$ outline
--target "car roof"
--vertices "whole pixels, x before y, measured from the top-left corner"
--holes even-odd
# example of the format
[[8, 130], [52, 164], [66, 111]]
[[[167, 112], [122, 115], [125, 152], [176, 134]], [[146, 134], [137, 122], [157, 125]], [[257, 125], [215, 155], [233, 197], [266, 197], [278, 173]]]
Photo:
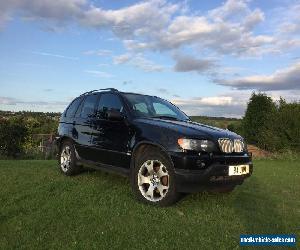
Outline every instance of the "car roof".
[[84, 93], [80, 95], [80, 97], [88, 95], [95, 93], [111, 93], [128, 94], [139, 95], [143, 96], [158, 97], [156, 96], [155, 96], [144, 94], [130, 92], [118, 91], [117, 89], [113, 88], [104, 88], [106, 89], [101, 89], [89, 91]]

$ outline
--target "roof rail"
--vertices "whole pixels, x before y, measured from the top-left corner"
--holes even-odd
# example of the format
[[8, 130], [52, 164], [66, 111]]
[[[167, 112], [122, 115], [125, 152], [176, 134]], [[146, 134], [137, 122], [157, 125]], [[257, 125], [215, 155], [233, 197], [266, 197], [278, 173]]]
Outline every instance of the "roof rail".
[[111, 91], [118, 92], [118, 90], [114, 88], [102, 88], [104, 89], [99, 89], [86, 92], [80, 95], [81, 96], [87, 95], [98, 91], [107, 90]]

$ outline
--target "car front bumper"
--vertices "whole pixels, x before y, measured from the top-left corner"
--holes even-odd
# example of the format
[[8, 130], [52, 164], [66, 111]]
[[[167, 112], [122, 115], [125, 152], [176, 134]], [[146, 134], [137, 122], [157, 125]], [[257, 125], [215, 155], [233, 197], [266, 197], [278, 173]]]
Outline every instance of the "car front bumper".
[[[184, 192], [189, 193], [202, 191], [211, 189], [216, 187], [238, 185], [242, 184], [245, 179], [252, 175], [253, 169], [253, 165], [251, 155], [247, 154], [241, 155], [209, 155], [200, 156], [190, 155], [183, 155], [177, 154], [171, 156], [175, 169], [175, 178], [176, 188], [178, 192]], [[238, 165], [249, 165], [249, 173], [243, 175], [239, 175], [229, 176], [228, 172], [229, 170], [229, 166], [236, 166]], [[204, 165], [200, 163], [206, 163]]]

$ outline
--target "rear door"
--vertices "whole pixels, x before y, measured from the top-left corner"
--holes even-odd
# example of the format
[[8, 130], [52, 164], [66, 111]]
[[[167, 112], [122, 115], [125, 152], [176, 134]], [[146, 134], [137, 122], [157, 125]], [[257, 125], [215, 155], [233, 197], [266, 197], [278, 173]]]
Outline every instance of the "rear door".
[[60, 119], [60, 121], [58, 129], [59, 135], [62, 136], [72, 137], [73, 123], [75, 118], [74, 117], [77, 110], [83, 98], [79, 97], [75, 99], [74, 99], [71, 104], [70, 104], [62, 115]]
[[116, 166], [121, 167], [129, 167], [130, 163], [130, 156], [127, 154], [129, 146], [130, 134], [130, 128], [128, 123], [126, 120], [118, 121], [107, 120], [107, 111], [112, 110], [116, 110], [122, 112], [126, 116], [123, 103], [119, 96], [113, 93], [102, 93], [100, 99], [97, 109], [97, 118], [92, 122], [93, 132], [91, 142], [94, 152], [95, 161], [102, 163]]
[[78, 153], [80, 157], [87, 160], [91, 160], [93, 158], [91, 152], [91, 136], [92, 132], [91, 123], [95, 115], [96, 106], [98, 99], [99, 94], [93, 94], [86, 96], [77, 111], [73, 123], [72, 137], [76, 142], [76, 148]]

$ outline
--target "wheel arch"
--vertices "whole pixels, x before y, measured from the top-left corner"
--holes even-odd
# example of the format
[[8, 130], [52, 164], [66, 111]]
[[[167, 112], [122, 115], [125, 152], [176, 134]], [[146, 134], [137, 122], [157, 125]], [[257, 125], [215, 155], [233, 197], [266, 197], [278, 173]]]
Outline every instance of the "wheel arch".
[[136, 158], [139, 154], [143, 152], [148, 148], [152, 147], [153, 148], [159, 149], [169, 160], [172, 165], [173, 166], [174, 166], [173, 162], [167, 150], [161, 145], [157, 143], [149, 141], [141, 141], [135, 145], [133, 149], [132, 154], [130, 168], [132, 169], [134, 166]]
[[57, 141], [57, 147], [59, 152], [60, 152], [62, 144], [66, 141], [70, 141], [70, 142], [74, 143], [74, 140], [68, 136], [64, 136], [66, 135], [59, 137], [59, 139]]

